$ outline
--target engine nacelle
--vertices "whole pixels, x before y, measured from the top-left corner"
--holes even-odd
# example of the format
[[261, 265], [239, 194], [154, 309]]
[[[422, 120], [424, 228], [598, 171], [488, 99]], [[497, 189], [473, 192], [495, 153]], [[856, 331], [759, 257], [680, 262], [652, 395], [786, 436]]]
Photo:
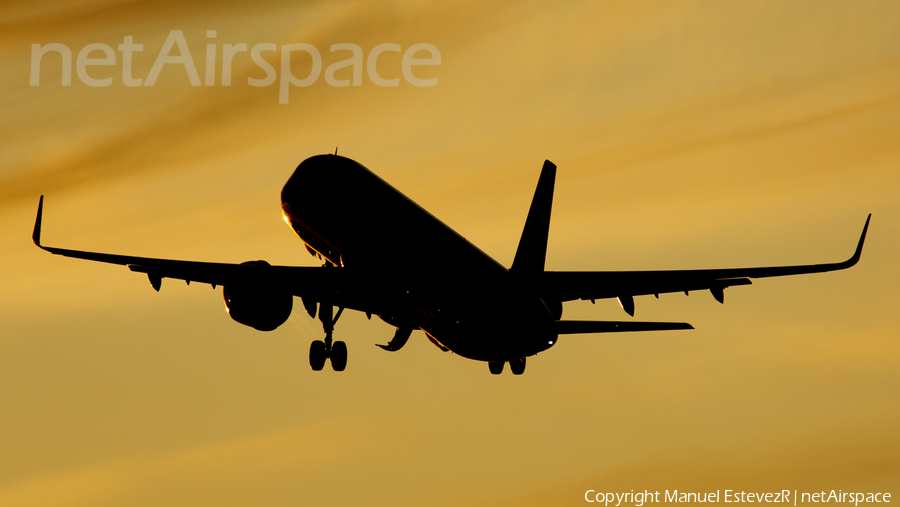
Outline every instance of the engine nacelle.
[[[273, 284], [259, 281], [253, 281], [240, 284], [231, 284], [223, 287], [223, 293], [226, 309], [233, 320], [237, 322], [261, 331], [270, 331], [275, 329], [285, 322], [291, 314], [293, 303], [293, 296], [283, 288]], [[265, 261], [249, 261], [241, 264], [258, 265], [270, 265]]]

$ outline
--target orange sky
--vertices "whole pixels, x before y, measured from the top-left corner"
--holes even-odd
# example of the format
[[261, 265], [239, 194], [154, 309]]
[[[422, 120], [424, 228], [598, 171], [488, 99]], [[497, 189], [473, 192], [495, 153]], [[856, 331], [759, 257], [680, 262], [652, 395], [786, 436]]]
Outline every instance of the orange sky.
[[[0, 506], [263, 505], [580, 505], [586, 490], [854, 490], [900, 493], [900, 320], [896, 287], [900, 268], [900, 6], [893, 2], [567, 2], [564, 7], [536, 2], [274, 2], [45, 1], [0, 4], [0, 253]], [[231, 262], [262, 258], [278, 264], [314, 265], [280, 215], [278, 195], [297, 162], [335, 148], [377, 173], [506, 266], [510, 265], [541, 165], [548, 158], [559, 166], [547, 269], [671, 269], [838, 261], [850, 256], [867, 213], [874, 214], [861, 263], [845, 272], [766, 280], [728, 290], [724, 307], [705, 292], [636, 299], [636, 319], [690, 321], [696, 331], [570, 337], [529, 361], [525, 376], [491, 376], [484, 364], [442, 353], [416, 332], [404, 350], [390, 354], [371, 345], [389, 340], [391, 326], [347, 312], [335, 332], [350, 347], [347, 372], [311, 372], [306, 350], [322, 329], [300, 309], [277, 331], [260, 333], [228, 319], [219, 291], [166, 279], [158, 295], [144, 277], [127, 269], [50, 256], [29, 242], [38, 196], [46, 193], [43, 239], [48, 245], [148, 256]], [[145, 49], [134, 56], [133, 77], [146, 78], [170, 30], [182, 30], [202, 81], [206, 45], [310, 43], [322, 52], [323, 76], [309, 88], [291, 88], [289, 104], [278, 104], [278, 86], [248, 87], [265, 74], [244, 53], [235, 57], [231, 86], [192, 86], [182, 66], [166, 65], [154, 87], [126, 87], [121, 65], [88, 67], [93, 79], [114, 78], [110, 87], [88, 87], [73, 70], [79, 50], [92, 42], [116, 47], [129, 35]], [[323, 81], [332, 43], [409, 46], [425, 41], [440, 49], [442, 64], [415, 70], [421, 78], [438, 77], [436, 87], [417, 88], [402, 80], [400, 54], [383, 53], [378, 72], [401, 81], [397, 88], [378, 87], [364, 74], [362, 87], [333, 88]], [[60, 57], [44, 57], [40, 86], [29, 86], [31, 44], [65, 43], [73, 52], [72, 86], [60, 86]], [[627, 319], [614, 301], [566, 303], [565, 318]], [[309, 68], [298, 52], [295, 76]]]

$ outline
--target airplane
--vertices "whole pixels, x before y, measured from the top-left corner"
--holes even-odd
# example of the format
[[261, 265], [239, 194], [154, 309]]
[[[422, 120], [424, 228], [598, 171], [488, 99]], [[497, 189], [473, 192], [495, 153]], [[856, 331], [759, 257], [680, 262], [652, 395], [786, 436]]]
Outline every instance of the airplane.
[[334, 371], [343, 371], [347, 363], [347, 344], [333, 339], [334, 327], [345, 308], [377, 316], [397, 329], [390, 341], [378, 347], [395, 353], [405, 345], [414, 330], [421, 330], [438, 349], [487, 363], [492, 374], [501, 374], [506, 363], [514, 375], [523, 374], [527, 358], [553, 347], [561, 335], [693, 329], [689, 323], [661, 322], [562, 320], [564, 301], [616, 298], [626, 313], [634, 317], [634, 296], [708, 290], [718, 302], [724, 303], [724, 288], [752, 284], [750, 279], [843, 270], [859, 262], [871, 215], [866, 220], [854, 254], [845, 262], [767, 267], [683, 270], [566, 272], [544, 270], [557, 166], [545, 160], [512, 265], [507, 269], [358, 162], [335, 153], [309, 157], [300, 164], [280, 192], [284, 220], [302, 240], [308, 252], [325, 263], [321, 266], [277, 266], [258, 260], [235, 264], [160, 259], [63, 249], [40, 244], [44, 195], [40, 199], [33, 234], [34, 244], [52, 254], [126, 266], [132, 271], [146, 274], [153, 288], [159, 292], [163, 277], [222, 287], [226, 310], [233, 320], [261, 331], [272, 331], [285, 322], [292, 312], [294, 297], [299, 297], [307, 313], [322, 322], [325, 338], [313, 341], [308, 352], [311, 369], [321, 371], [328, 359]]

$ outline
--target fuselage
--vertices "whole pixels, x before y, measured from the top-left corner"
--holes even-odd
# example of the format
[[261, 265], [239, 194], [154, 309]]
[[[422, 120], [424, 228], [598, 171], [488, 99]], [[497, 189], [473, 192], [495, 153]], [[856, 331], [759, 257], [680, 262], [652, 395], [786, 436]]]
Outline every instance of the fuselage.
[[504, 361], [533, 355], [555, 345], [554, 317], [525, 279], [518, 277], [360, 164], [350, 159], [335, 155], [321, 155], [308, 158], [299, 165], [282, 190], [282, 208], [287, 221], [302, 240], [329, 262], [367, 281], [366, 287], [343, 291], [335, 295], [335, 305], [372, 313], [393, 325], [423, 330], [438, 344], [464, 357], [488, 361]]

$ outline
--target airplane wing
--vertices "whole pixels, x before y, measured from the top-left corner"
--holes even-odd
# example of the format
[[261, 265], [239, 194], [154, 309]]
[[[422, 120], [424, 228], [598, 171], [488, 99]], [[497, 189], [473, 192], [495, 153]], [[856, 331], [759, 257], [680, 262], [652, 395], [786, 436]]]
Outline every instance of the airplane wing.
[[709, 290], [720, 303], [724, 301], [724, 287], [752, 284], [751, 279], [841, 270], [851, 267], [859, 261], [871, 215], [867, 219], [854, 254], [846, 261], [834, 263], [786, 266], [716, 269], [653, 271], [544, 272], [539, 275], [539, 290], [542, 298], [555, 301], [588, 300], [608, 298], [617, 298], [628, 313], [633, 315], [633, 296], [688, 291]]
[[263, 261], [256, 261], [240, 264], [217, 263], [162, 259], [91, 252], [50, 247], [40, 244], [43, 196], [41, 196], [33, 234], [33, 242], [40, 248], [53, 254], [76, 258], [126, 266], [132, 271], [146, 273], [154, 289], [160, 291], [162, 278], [180, 279], [188, 282], [198, 282], [210, 284], [214, 287], [222, 285], [249, 283], [272, 285], [283, 287], [295, 296], [308, 297], [319, 300], [338, 290], [342, 285], [345, 273], [343, 269], [328, 269], [321, 267], [289, 266], [273, 266]]

